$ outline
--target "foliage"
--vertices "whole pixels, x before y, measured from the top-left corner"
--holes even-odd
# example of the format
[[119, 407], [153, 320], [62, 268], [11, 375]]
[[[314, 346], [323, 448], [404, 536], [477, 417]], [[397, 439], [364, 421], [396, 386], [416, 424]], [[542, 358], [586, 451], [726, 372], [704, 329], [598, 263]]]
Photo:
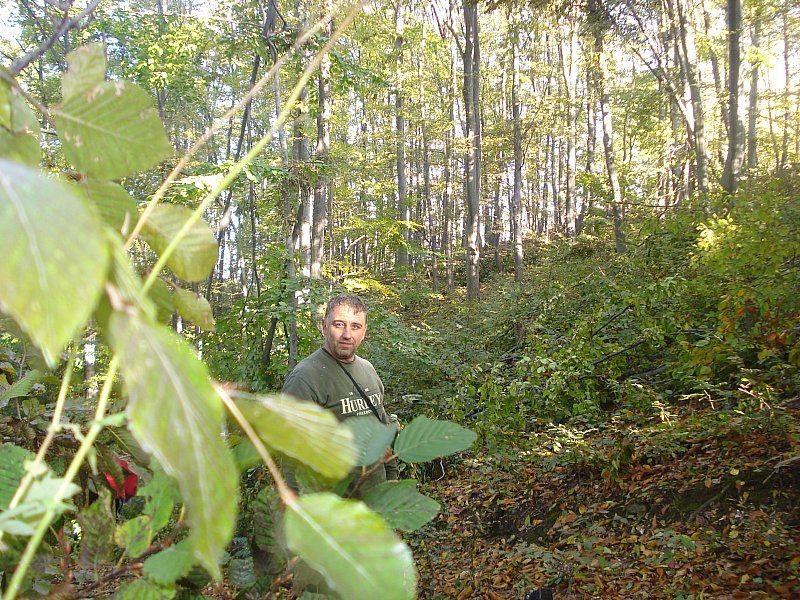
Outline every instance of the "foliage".
[[[153, 202], [138, 219], [141, 239], [158, 259], [143, 280], [131, 263], [121, 236], [120, 214], [130, 210], [130, 198], [116, 188], [109, 194], [96, 192], [114, 185], [109, 180], [130, 175], [167, 157], [166, 137], [145, 92], [129, 82], [106, 82], [103, 49], [92, 45], [71, 54], [63, 88], [63, 103], [51, 113], [68, 161], [83, 181], [97, 180], [96, 186], [78, 186], [7, 158], [19, 158], [18, 146], [9, 146], [0, 171], [3, 270], [0, 304], [20, 328], [19, 343], [30, 342], [41, 354], [48, 368], [64, 369], [51, 423], [35, 457], [11, 442], [0, 447], [3, 477], [0, 481], [0, 542], [9, 553], [2, 567], [8, 599], [47, 585], [30, 568], [52, 526], [62, 541], [75, 506], [69, 501], [81, 491], [79, 473], [100, 469], [105, 476], [94, 478], [99, 498], [77, 513], [81, 564], [96, 567], [121, 550], [131, 570], [141, 565], [142, 576], [120, 587], [119, 597], [170, 596], [199, 569], [218, 579], [225, 565], [236, 584], [246, 588], [254, 583], [246, 574], [253, 559], [236, 553], [228, 562], [225, 550], [233, 540], [239, 485], [237, 463], [223, 436], [227, 407], [266, 463], [273, 464], [266, 446], [303, 464], [334, 482], [347, 474], [357, 461], [353, 432], [318, 407], [278, 398], [230, 395], [210, 379], [207, 368], [186, 340], [161, 323], [160, 312], [172, 313], [173, 299], [169, 287], [159, 282], [162, 268], [188, 282], [204, 279], [216, 264], [216, 241], [200, 215], [220, 190], [214, 188], [195, 209]], [[286, 507], [283, 528], [288, 546], [325, 577], [330, 589], [351, 598], [357, 589], [370, 598], [376, 590], [392, 590], [399, 599], [415, 596], [416, 581], [410, 552], [386, 523], [364, 504], [326, 494], [297, 498], [287, 490], [279, 471], [271, 471]], [[92, 316], [112, 354], [91, 421], [65, 420], [79, 336]], [[472, 433], [453, 423], [419, 420], [398, 436], [398, 457], [407, 461], [422, 461], [464, 450], [475, 440]], [[123, 441], [123, 423], [133, 435], [123, 446], [142, 460], [136, 472], [143, 479], [138, 510], [124, 510], [125, 520], [115, 524], [108, 491], [97, 487], [97, 480], [122, 481], [114, 451], [98, 442], [102, 433], [113, 432]], [[31, 429], [31, 413], [40, 403], [27, 399], [43, 376], [21, 360], [16, 368], [4, 362], [3, 406], [28, 407], [28, 422], [12, 423], [31, 432], [31, 442], [46, 429]], [[404, 485], [384, 491], [376, 503], [386, 515], [407, 514], [399, 524], [406, 529], [430, 520], [439, 509]], [[182, 315], [209, 329], [215, 325], [207, 301], [173, 283], [174, 305]], [[64, 470], [48, 463], [56, 434], [75, 440]], [[19, 133], [15, 112], [28, 110], [9, 92], [4, 97], [4, 130]], [[385, 460], [395, 432], [380, 438], [379, 459]], [[114, 387], [118, 371], [124, 380], [124, 396], [118, 397]], [[325, 442], [318, 446], [296, 443], [300, 439]], [[73, 348], [65, 363], [63, 348]]]

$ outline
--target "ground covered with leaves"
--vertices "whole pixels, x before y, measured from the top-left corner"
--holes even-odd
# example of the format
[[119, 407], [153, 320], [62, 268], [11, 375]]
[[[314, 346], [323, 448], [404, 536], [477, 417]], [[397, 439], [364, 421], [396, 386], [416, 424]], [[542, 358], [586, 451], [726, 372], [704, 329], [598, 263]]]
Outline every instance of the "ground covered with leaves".
[[630, 415], [614, 419], [605, 427], [582, 431], [552, 426], [531, 434], [526, 445], [503, 452], [477, 450], [468, 458], [429, 473], [421, 489], [443, 503], [440, 517], [409, 538], [420, 572], [420, 598], [522, 598], [527, 590], [550, 586], [556, 598], [800, 598], [800, 464], [791, 461], [800, 448], [800, 408], [791, 402], [748, 415], [728, 410], [687, 410], [682, 414], [663, 414], [648, 424]]

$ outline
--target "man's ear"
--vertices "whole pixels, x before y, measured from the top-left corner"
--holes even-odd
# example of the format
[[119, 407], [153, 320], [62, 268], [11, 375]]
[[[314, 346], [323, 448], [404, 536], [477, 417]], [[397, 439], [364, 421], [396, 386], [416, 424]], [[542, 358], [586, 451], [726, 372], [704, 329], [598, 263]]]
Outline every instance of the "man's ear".
[[324, 318], [322, 319], [317, 319], [316, 322], [317, 328], [323, 337], [326, 335], [326, 327], [325, 320]]

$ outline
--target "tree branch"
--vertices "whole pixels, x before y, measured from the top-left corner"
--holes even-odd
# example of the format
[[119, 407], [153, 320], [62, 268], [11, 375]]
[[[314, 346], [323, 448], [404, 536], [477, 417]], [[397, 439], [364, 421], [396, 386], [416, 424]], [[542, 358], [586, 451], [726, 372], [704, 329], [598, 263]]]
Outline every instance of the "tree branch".
[[71, 18], [68, 13], [69, 5], [64, 11], [64, 17], [55, 30], [49, 39], [44, 42], [38, 47], [23, 57], [13, 62], [9, 70], [13, 76], [17, 75], [34, 61], [40, 57], [50, 49], [56, 41], [72, 29], [80, 29], [86, 24], [81, 24], [82, 20], [96, 9], [101, 0], [91, 0], [84, 10], [82, 10], [76, 17]]

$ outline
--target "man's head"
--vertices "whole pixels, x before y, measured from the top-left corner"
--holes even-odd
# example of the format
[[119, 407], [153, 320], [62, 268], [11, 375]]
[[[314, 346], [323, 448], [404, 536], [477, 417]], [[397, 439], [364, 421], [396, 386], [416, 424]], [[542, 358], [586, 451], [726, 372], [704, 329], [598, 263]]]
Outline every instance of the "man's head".
[[338, 360], [344, 362], [352, 362], [355, 358], [356, 351], [363, 340], [367, 330], [367, 307], [357, 295], [349, 293], [332, 298], [328, 303], [322, 329], [325, 338], [324, 347], [328, 352]]

